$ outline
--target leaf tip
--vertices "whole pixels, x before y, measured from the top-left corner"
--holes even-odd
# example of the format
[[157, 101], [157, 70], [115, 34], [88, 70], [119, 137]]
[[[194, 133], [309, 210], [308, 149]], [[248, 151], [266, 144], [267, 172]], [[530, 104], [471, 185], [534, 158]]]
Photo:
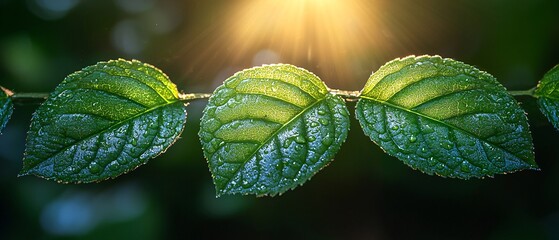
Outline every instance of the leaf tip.
[[32, 174], [32, 172], [31, 171], [26, 169], [22, 169], [18, 174], [17, 177], [22, 177], [27, 176]]

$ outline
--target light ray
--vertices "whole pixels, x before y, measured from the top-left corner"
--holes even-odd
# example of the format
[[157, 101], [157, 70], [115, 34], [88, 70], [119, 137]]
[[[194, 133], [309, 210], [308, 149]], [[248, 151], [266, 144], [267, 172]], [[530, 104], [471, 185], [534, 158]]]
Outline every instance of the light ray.
[[[386, 53], [395, 48], [405, 48], [414, 42], [413, 37], [417, 31], [407, 29], [385, 11], [386, 1], [376, 0], [237, 0], [225, 5], [219, 14], [214, 14], [215, 18], [211, 18], [209, 26], [194, 39], [188, 39], [182, 54], [190, 56], [187, 63], [190, 67], [189, 73], [196, 72], [217, 72], [221, 69], [233, 67], [239, 69], [250, 67], [254, 63], [253, 58], [262, 51], [272, 52], [279, 57], [269, 58], [303, 67], [315, 73], [333, 88], [359, 89], [372, 69], [371, 61], [378, 65], [386, 61]], [[398, 37], [405, 38], [398, 41]]]

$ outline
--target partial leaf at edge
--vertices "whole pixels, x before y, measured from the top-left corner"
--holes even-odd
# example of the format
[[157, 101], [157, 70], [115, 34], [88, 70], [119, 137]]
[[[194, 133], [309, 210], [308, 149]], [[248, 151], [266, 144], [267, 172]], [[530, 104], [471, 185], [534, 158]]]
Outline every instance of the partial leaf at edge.
[[557, 65], [546, 73], [543, 78], [538, 85], [534, 93], [534, 95], [538, 98], [538, 102], [540, 110], [547, 118], [551, 122], [555, 128], [559, 130], [559, 65]]
[[2, 133], [2, 131], [6, 125], [10, 118], [13, 111], [13, 104], [11, 99], [1, 86], [0, 87], [0, 133]]
[[525, 114], [516, 101], [494, 77], [471, 66], [455, 60], [429, 56], [411, 57], [393, 60], [380, 68], [377, 72], [373, 73], [362, 92], [356, 108], [356, 115], [365, 133], [387, 153], [398, 158], [413, 168], [429, 174], [467, 179], [474, 177], [482, 177], [528, 169], [537, 169], [534, 157], [532, 139]]
[[34, 114], [28, 135], [23, 166], [20, 175], [32, 174], [55, 181], [76, 183], [98, 181], [115, 177], [132, 170], [165, 151], [178, 137], [182, 131], [186, 118], [184, 104], [178, 100], [178, 92], [175, 86], [162, 71], [152, 66], [135, 60], [129, 61], [119, 59], [95, 64], [70, 75], [62, 82]]
[[347, 136], [349, 126], [348, 111], [342, 98], [330, 94], [322, 81], [313, 74], [303, 69], [288, 64], [279, 64], [252, 68], [237, 73], [225, 81], [223, 85], [217, 88], [204, 111], [199, 135], [216, 187], [217, 195], [236, 194], [277, 195], [301, 185], [329, 163]]

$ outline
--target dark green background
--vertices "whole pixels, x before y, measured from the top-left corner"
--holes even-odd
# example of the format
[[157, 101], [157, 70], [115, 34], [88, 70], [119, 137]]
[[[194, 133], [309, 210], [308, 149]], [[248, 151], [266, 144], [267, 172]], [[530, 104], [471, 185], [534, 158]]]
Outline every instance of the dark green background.
[[[429, 176], [409, 168], [396, 159], [385, 154], [364, 135], [354, 120], [347, 140], [333, 162], [302, 187], [276, 198], [234, 197], [215, 198], [212, 182], [197, 136], [204, 100], [195, 101], [189, 107], [187, 125], [181, 139], [164, 154], [129, 174], [97, 184], [61, 185], [34, 177], [16, 177], [22, 164], [25, 136], [35, 105], [16, 106], [13, 117], [0, 137], [0, 239], [215, 239], [219, 238], [274, 239], [559, 239], [559, 135], [538, 111], [533, 98], [519, 97], [529, 117], [535, 145], [536, 159], [542, 170], [521, 172], [488, 179], [466, 181]], [[50, 92], [67, 74], [100, 61], [117, 58], [135, 58], [159, 67], [185, 92], [210, 92], [223, 80], [229, 75], [207, 69], [240, 69], [249, 67], [253, 53], [247, 53], [247, 62], [213, 62], [221, 52], [202, 55], [200, 51], [212, 51], [215, 47], [203, 41], [189, 41], [217, 22], [221, 15], [228, 13], [229, 1], [221, 0], [202, 1], [142, 0], [126, 8], [128, 1], [58, 0], [0, 0], [0, 85], [21, 92]], [[395, 39], [407, 37], [407, 44], [384, 49], [372, 49], [370, 55], [354, 63], [360, 66], [368, 66], [366, 71], [357, 70], [352, 76], [360, 77], [344, 83], [329, 81], [332, 77], [311, 62], [293, 63], [317, 72], [329, 86], [358, 91], [372, 71], [391, 59], [408, 55], [435, 54], [460, 60], [493, 74], [506, 87], [512, 90], [532, 88], [545, 72], [559, 62], [559, 0], [485, 0], [465, 1], [431, 0], [425, 1], [379, 0], [384, 6], [384, 13], [396, 24], [383, 26], [393, 32]], [[426, 35], [435, 25], [438, 34]], [[200, 62], [212, 67], [201, 69]], [[348, 103], [351, 113], [356, 104]]]

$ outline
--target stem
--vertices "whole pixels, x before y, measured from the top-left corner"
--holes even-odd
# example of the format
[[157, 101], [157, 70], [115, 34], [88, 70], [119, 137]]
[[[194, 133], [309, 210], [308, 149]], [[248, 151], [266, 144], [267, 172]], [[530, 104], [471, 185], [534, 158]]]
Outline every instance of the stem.
[[[2, 88], [3, 91], [11, 98], [14, 103], [19, 105], [32, 104], [39, 104], [45, 101], [49, 95], [48, 93], [14, 93], [8, 89]], [[334, 95], [339, 96], [343, 98], [347, 101], [353, 102], [358, 100], [360, 95], [360, 91], [350, 91], [335, 89], [329, 89], [329, 92]], [[189, 102], [194, 100], [203, 99], [207, 99], [213, 95], [210, 93], [179, 93], [179, 100], [185, 102]], [[508, 93], [514, 96], [527, 96], [536, 97], [534, 94], [536, 87], [526, 90], [508, 91]]]
[[213, 94], [209, 93], [179, 93], [179, 100], [183, 101], [184, 102], [188, 102], [193, 100], [202, 99], [208, 99]]
[[11, 96], [8, 92], [8, 94], [14, 103], [19, 105], [32, 104], [40, 104], [46, 100], [49, 95], [48, 93], [13, 93], [12, 91]]
[[[0, 87], [2, 91], [3, 91], [11, 98], [14, 103], [19, 105], [32, 104], [40, 104], [48, 98], [49, 94], [47, 93], [15, 93], [8, 89]], [[179, 93], [179, 100], [186, 102], [199, 99], [206, 99], [208, 98], [213, 94], [209, 93]]]
[[534, 87], [532, 88], [527, 90], [509, 91], [507, 92], [510, 94], [514, 96], [526, 96], [537, 97], [534, 94], [536, 87]]
[[340, 96], [346, 100], [347, 101], [356, 101], [358, 100], [360, 95], [360, 91], [350, 91], [335, 89], [329, 89], [329, 92], [334, 95], [339, 96]]
[[[12, 99], [13, 102], [19, 104], [39, 104], [46, 100], [49, 95], [48, 93], [13, 93], [7, 89], [3, 89]], [[329, 89], [329, 92], [334, 95], [339, 96], [343, 98], [348, 101], [355, 101], [359, 99], [360, 91], [350, 91], [335, 89]], [[179, 100], [185, 102], [189, 102], [194, 100], [203, 99], [207, 99], [213, 95], [210, 93], [179, 93]]]

